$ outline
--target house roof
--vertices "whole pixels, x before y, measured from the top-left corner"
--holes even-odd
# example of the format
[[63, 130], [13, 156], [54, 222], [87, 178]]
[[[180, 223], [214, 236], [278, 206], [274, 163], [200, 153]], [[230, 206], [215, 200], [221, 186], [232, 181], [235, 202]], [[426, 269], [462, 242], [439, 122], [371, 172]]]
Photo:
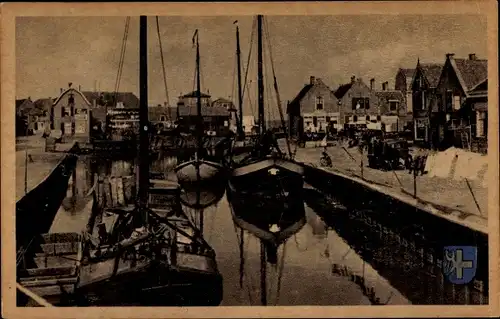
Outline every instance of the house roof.
[[487, 60], [483, 60], [475, 59], [477, 60], [463, 59], [459, 59], [453, 58], [452, 61], [453, 61], [452, 66], [454, 67], [455, 71], [459, 77], [463, 80], [464, 90], [467, 91], [472, 90], [476, 86], [480, 84], [486, 80], [488, 76], [488, 71]]
[[[222, 107], [213, 106], [209, 107], [203, 107], [203, 105], [201, 109], [202, 111], [202, 116], [229, 116], [229, 112], [226, 108]], [[197, 107], [195, 106], [185, 106], [181, 105], [177, 107], [178, 114], [180, 117], [185, 116], [197, 116]]]
[[[197, 96], [197, 91], [193, 91], [191, 92], [181, 96], [181, 98], [196, 98]], [[201, 92], [201, 97], [204, 98], [210, 98], [211, 96], [211, 95]]]
[[438, 85], [441, 74], [444, 64], [432, 63], [428, 63], [426, 64], [419, 64], [418, 66], [422, 72], [428, 83], [430, 87], [435, 87]]
[[[108, 106], [112, 106], [112, 100], [115, 92], [97, 92], [85, 91], [81, 93], [85, 96], [85, 97], [91, 104], [93, 100], [96, 100], [97, 105]], [[120, 102], [124, 104], [124, 108], [139, 108], [139, 103], [140, 105], [139, 99], [134, 93], [130, 92], [116, 92], [116, 103]]]
[[389, 91], [376, 91], [375, 93], [377, 97], [377, 98], [388, 101], [391, 100], [396, 100], [403, 101], [404, 99], [404, 97], [401, 91], [393, 90]]
[[413, 78], [413, 76], [415, 72], [415, 68], [400, 68], [399, 71], [404, 74], [407, 78], [410, 77], [408, 78]]
[[294, 105], [299, 103], [314, 85], [312, 84], [306, 84], [297, 95], [290, 103], [290, 105]]
[[35, 100], [34, 104], [37, 108], [49, 111], [52, 105], [53, 105], [54, 99], [52, 98], [43, 98]]
[[16, 109], [20, 107], [24, 102], [28, 100], [29, 99], [19, 99], [17, 100], [16, 101]]
[[69, 92], [71, 91], [75, 92], [81, 96], [88, 105], [91, 105], [91, 103], [83, 93], [83, 92], [80, 91], [74, 88], [72, 88], [70, 87], [62, 93], [60, 95], [58, 98], [54, 99], [53, 104], [57, 104], [61, 99], [61, 98]]
[[334, 93], [335, 96], [339, 99], [341, 99], [351, 88], [353, 84], [352, 81], [351, 83], [340, 85]]
[[213, 104], [218, 103], [229, 103], [233, 104], [233, 102], [225, 98], [220, 98], [216, 99], [214, 102], [213, 100]]
[[148, 108], [148, 116], [150, 121], [158, 121], [160, 120], [162, 115], [172, 120], [176, 120], [177, 114], [176, 109], [171, 107], [157, 106], [153, 106]]

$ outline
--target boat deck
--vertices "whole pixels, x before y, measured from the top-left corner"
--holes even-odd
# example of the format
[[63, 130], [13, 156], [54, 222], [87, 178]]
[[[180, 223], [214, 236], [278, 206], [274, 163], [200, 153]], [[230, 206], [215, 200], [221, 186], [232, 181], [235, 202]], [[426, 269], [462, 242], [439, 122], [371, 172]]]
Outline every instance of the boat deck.
[[65, 207], [61, 206], [56, 214], [49, 231], [49, 233], [65, 233], [69, 232], [74, 233], [80, 233], [86, 230], [87, 226], [92, 214], [92, 209], [94, 201], [91, 197], [81, 209], [75, 210], [71, 209], [67, 210]]

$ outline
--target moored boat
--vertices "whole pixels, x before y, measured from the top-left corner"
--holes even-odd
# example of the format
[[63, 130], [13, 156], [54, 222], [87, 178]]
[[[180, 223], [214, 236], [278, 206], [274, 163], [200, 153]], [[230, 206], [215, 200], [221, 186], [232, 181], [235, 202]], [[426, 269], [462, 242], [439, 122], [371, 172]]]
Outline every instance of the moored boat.
[[[233, 164], [232, 171], [228, 182], [227, 195], [231, 208], [233, 219], [239, 226], [251, 232], [265, 242], [268, 248], [268, 257], [271, 262], [275, 261], [269, 248], [275, 248], [304, 225], [305, 221], [304, 205], [302, 193], [303, 187], [303, 166], [286, 156], [279, 148], [272, 132], [265, 130], [264, 109], [264, 98], [262, 48], [262, 16], [257, 16], [258, 34], [258, 69], [259, 123], [260, 127], [259, 134], [259, 140], [252, 152], [240, 161]], [[277, 98], [279, 103], [279, 93]], [[275, 90], [277, 86], [275, 81]]]

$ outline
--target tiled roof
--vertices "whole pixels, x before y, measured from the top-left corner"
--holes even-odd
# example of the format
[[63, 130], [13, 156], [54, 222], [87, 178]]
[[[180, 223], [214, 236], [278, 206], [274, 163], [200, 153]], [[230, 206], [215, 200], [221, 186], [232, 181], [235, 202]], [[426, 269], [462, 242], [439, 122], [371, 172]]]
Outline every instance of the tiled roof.
[[[115, 92], [92, 92], [86, 91], [82, 93], [91, 104], [93, 100], [96, 100], [97, 105], [105, 106], [105, 105], [109, 106], [113, 106], [112, 103]], [[139, 108], [139, 99], [134, 93], [130, 92], [117, 92], [116, 97], [116, 102], [122, 102], [125, 108]]]
[[488, 76], [488, 71], [487, 60], [483, 60], [475, 59], [477, 60], [463, 59], [459, 59], [453, 58], [458, 72], [465, 83], [466, 87], [464, 89], [467, 91], [473, 89], [477, 85], [484, 81]]
[[[226, 108], [222, 107], [217, 107], [211, 106], [213, 107], [203, 107], [201, 108], [202, 112], [202, 116], [229, 116], [229, 112]], [[182, 105], [177, 107], [178, 109], [178, 114], [180, 117], [185, 116], [197, 116], [197, 107], [195, 106], [184, 106]]]
[[[197, 96], [197, 91], [193, 91], [189, 93], [181, 96], [181, 98], [196, 98]], [[208, 94], [201, 92], [201, 97], [204, 98], [209, 98], [212, 97]]]
[[299, 103], [314, 85], [312, 84], [306, 84], [297, 95], [290, 103], [290, 105], [294, 105]]
[[421, 64], [419, 65], [422, 72], [425, 78], [426, 78], [428, 82], [430, 87], [436, 87], [439, 81], [444, 64], [431, 63], [427, 63], [429, 64]]
[[350, 89], [352, 87], [353, 83], [351, 82], [352, 83], [345, 84], [338, 87], [338, 88], [334, 93], [334, 95], [338, 98], [336, 99], [341, 99]]
[[404, 100], [404, 97], [401, 91], [391, 90], [392, 91], [376, 91], [375, 93], [377, 97], [377, 98], [381, 99], [390, 100], [400, 100], [400, 101]]
[[415, 70], [414, 68], [400, 68], [400, 70], [407, 78], [410, 77], [408, 78], [413, 78], [413, 77]]

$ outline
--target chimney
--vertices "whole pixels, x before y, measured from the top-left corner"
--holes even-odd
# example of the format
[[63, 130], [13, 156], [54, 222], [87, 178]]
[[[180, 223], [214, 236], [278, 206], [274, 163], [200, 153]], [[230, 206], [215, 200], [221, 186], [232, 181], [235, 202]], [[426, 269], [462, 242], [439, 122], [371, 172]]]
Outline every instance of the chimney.
[[469, 60], [476, 60], [476, 54], [475, 53], [471, 53], [470, 55], [469, 53]]
[[446, 59], [447, 57], [448, 59], [454, 57], [455, 54], [453, 53], [447, 53], [446, 55]]
[[351, 77], [351, 83], [354, 83], [356, 78], [354, 75], [352, 76]]
[[315, 83], [315, 77], [314, 76], [310, 76], [310, 85], [314, 85]]
[[382, 85], [382, 90], [385, 91], [387, 90], [388, 82], [386, 81], [387, 82], [383, 82]]
[[79, 91], [81, 91], [81, 85], [79, 85], [78, 88]]
[[63, 88], [60, 88], [60, 94], [64, 93], [63, 92]]
[[370, 80], [370, 90], [373, 90], [374, 89], [374, 85], [375, 79], [373, 78], [371, 79]]

